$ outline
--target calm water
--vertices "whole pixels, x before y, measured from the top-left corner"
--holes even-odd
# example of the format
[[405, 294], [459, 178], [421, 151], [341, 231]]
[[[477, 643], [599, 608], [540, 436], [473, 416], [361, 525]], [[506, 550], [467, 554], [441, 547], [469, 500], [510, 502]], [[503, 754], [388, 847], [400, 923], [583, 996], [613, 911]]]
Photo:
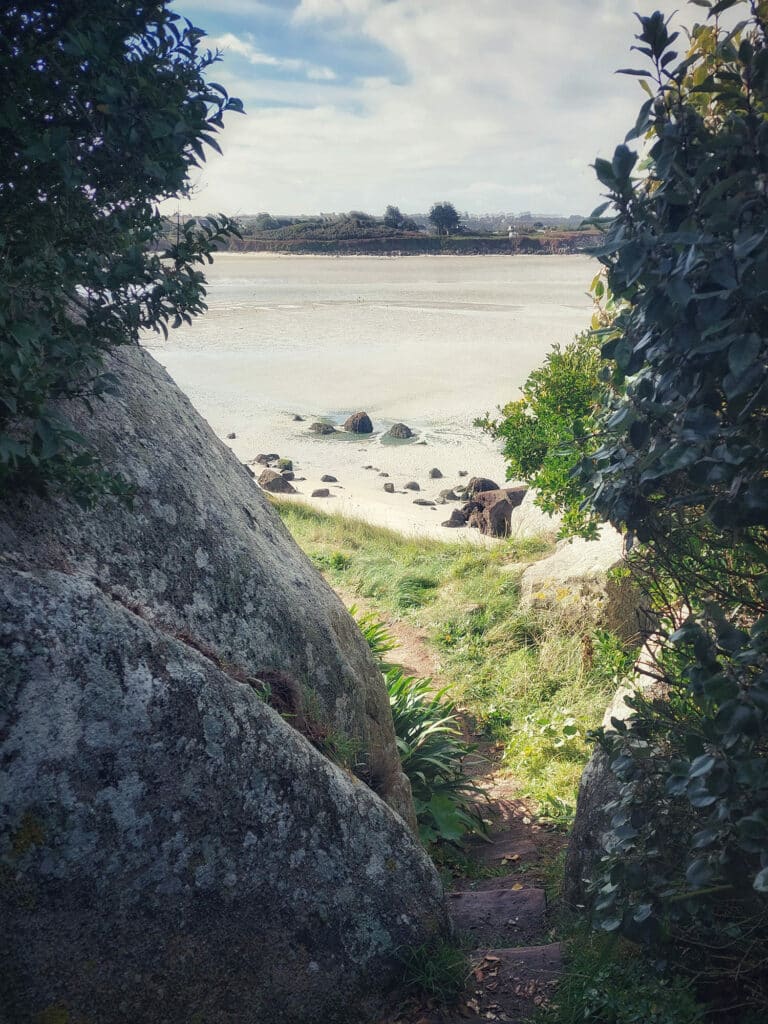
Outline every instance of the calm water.
[[[590, 302], [585, 292], [595, 268], [587, 257], [464, 257], [340, 258], [221, 254], [209, 271], [209, 313], [163, 342], [153, 335], [145, 342], [222, 437], [234, 430], [233, 450], [245, 461], [261, 451], [274, 450], [298, 460], [309, 481], [323, 472], [347, 475], [347, 490], [369, 504], [382, 486], [361, 475], [361, 450], [393, 473], [417, 474], [437, 464], [447, 477], [461, 469], [503, 477], [503, 464], [493, 445], [471, 426], [474, 417], [518, 396], [521, 384], [554, 342], [565, 343], [589, 322]], [[321, 415], [341, 420], [354, 410], [366, 409], [376, 425], [377, 435], [359, 443], [307, 436], [306, 426]], [[399, 419], [416, 428], [427, 445], [399, 447], [395, 455], [380, 442], [380, 431]], [[306, 416], [306, 423], [293, 423], [293, 412]]]

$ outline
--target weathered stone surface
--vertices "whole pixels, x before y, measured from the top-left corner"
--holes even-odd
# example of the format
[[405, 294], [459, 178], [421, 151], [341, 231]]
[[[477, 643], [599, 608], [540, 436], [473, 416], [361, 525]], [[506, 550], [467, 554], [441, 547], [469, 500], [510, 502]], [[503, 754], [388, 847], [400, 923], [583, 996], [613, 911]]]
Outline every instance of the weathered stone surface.
[[0, 505], [0, 551], [5, 562], [32, 571], [62, 568], [90, 579], [113, 599], [139, 611], [148, 622], [195, 645], [249, 678], [264, 670], [284, 672], [307, 690], [325, 727], [358, 743], [374, 789], [405, 817], [414, 820], [408, 784], [400, 770], [388, 699], [378, 670], [354, 621], [289, 535], [273, 509], [225, 444], [221, 443], [162, 368], [144, 350], [125, 347], [109, 367], [119, 379], [120, 394], [97, 406], [93, 418], [82, 409], [70, 410], [75, 427], [90, 440], [107, 465], [122, 473], [137, 489], [133, 509], [109, 502], [93, 513], [61, 499], [48, 502], [33, 497]]
[[535, 504], [536, 492], [531, 489], [526, 492], [520, 504], [513, 514], [510, 521], [510, 536], [516, 539], [539, 537], [551, 541], [555, 540], [560, 529], [561, 523], [560, 518], [551, 516], [542, 510]]
[[413, 432], [410, 427], [403, 423], [396, 423], [391, 426], [385, 435], [397, 439], [407, 439], [413, 436]]
[[263, 489], [273, 493], [296, 494], [296, 490], [286, 478], [283, 474], [269, 468], [263, 470], [258, 479], [258, 483]]
[[467, 493], [470, 495], [485, 491], [499, 490], [499, 485], [493, 481], [487, 478], [473, 477], [469, 481], [467, 487]]
[[475, 492], [470, 501], [464, 505], [461, 511], [470, 527], [479, 529], [485, 535], [496, 537], [506, 537], [509, 533], [511, 517], [514, 510], [522, 500], [525, 493], [525, 488], [511, 488], [480, 491]]
[[641, 594], [629, 579], [610, 577], [610, 571], [622, 565], [624, 558], [624, 539], [612, 528], [607, 526], [602, 529], [599, 539], [591, 542], [580, 538], [560, 542], [554, 554], [533, 564], [525, 570], [521, 579], [521, 596], [524, 604], [556, 607], [560, 614], [594, 622], [614, 631], [627, 640], [637, 636], [649, 626], [647, 612]]
[[[610, 770], [609, 758], [601, 749], [595, 749], [583, 771], [580, 781], [575, 820], [569, 837], [564, 874], [564, 897], [571, 906], [588, 906], [593, 898], [589, 892], [589, 884], [604, 852], [603, 837], [609, 825], [609, 815], [604, 808], [618, 796], [618, 781]], [[653, 670], [656, 642], [652, 636], [641, 648], [633, 676], [619, 686], [605, 712], [602, 724], [606, 731], [615, 730], [611, 720], [625, 721], [632, 717], [633, 712], [624, 699], [639, 691], [646, 696], [655, 695], [658, 685], [648, 672]]]
[[313, 422], [308, 429], [311, 432], [321, 435], [325, 435], [332, 434], [337, 432], [333, 425], [325, 422]]
[[280, 474], [284, 480], [289, 481], [293, 481], [295, 478], [295, 474], [293, 470], [284, 469], [286, 470], [280, 470]]
[[[365, 1022], [397, 969], [395, 952], [447, 929], [440, 883], [428, 859], [403, 822], [363, 783], [333, 765], [258, 697], [257, 689], [158, 617], [158, 608], [129, 606], [98, 577], [66, 563], [27, 570], [0, 564], [0, 677], [4, 699], [0, 716], [0, 815], [1, 1017], [9, 1021], [90, 1021], [105, 1024], [189, 1024], [195, 1020], [231, 1024], [304, 1024]], [[254, 607], [247, 617], [265, 645], [268, 627]], [[295, 631], [294, 647], [318, 646], [310, 628]], [[286, 547], [277, 531], [271, 543]]]
[[453, 509], [450, 518], [442, 523], [441, 526], [452, 528], [460, 528], [466, 526], [466, 518], [463, 512], [458, 509]]
[[345, 431], [356, 433], [365, 434], [373, 432], [373, 425], [367, 413], [362, 410], [353, 414], [347, 419], [343, 425]]

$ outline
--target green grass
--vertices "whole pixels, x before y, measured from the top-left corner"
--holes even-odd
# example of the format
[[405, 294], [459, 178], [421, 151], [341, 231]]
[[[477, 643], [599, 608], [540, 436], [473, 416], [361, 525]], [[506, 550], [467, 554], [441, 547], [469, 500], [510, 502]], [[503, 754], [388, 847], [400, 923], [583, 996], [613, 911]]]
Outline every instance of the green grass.
[[585, 622], [582, 628], [558, 620], [556, 613], [521, 608], [519, 580], [525, 565], [550, 552], [552, 547], [541, 540], [505, 541], [488, 548], [410, 537], [337, 515], [328, 515], [305, 505], [276, 501], [275, 506], [292, 535], [329, 581], [353, 598], [360, 597], [380, 613], [399, 617], [425, 631], [438, 654], [451, 697], [472, 715], [478, 726], [504, 744], [503, 763], [521, 784], [523, 794], [532, 797], [556, 824], [566, 827], [574, 806], [579, 777], [590, 750], [585, 733], [599, 724], [619, 674], [628, 666], [628, 656], [616, 639]]

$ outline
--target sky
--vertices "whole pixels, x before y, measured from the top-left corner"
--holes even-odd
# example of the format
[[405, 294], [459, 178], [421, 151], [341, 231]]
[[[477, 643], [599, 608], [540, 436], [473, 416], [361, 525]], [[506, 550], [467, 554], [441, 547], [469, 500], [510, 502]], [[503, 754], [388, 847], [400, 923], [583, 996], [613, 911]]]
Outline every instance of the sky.
[[644, 57], [629, 52], [639, 25], [632, 11], [674, 13], [688, 26], [705, 13], [685, 2], [628, 0], [175, 0], [172, 7], [208, 33], [207, 45], [222, 50], [222, 60], [208, 74], [245, 103], [246, 115], [230, 114], [219, 140], [225, 155], [211, 154], [189, 208], [191, 212], [294, 214], [362, 210], [379, 215], [390, 202], [406, 213], [426, 212], [435, 201], [451, 201], [459, 211], [587, 215], [600, 201], [600, 189], [590, 165], [598, 155], [609, 157], [633, 124], [644, 97], [635, 78], [615, 74], [617, 67], [643, 67]]

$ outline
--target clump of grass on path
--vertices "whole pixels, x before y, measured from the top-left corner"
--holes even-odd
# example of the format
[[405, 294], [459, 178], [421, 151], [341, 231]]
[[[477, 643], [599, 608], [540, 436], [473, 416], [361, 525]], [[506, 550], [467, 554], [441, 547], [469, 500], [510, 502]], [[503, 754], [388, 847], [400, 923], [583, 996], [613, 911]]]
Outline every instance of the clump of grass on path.
[[451, 697], [488, 733], [504, 745], [503, 763], [520, 785], [520, 793], [536, 800], [541, 811], [559, 825], [566, 825], [573, 808], [580, 774], [590, 752], [585, 733], [600, 723], [608, 699], [632, 658], [614, 637], [589, 625], [560, 620], [556, 613], [520, 607], [520, 578], [526, 565], [552, 551], [551, 545], [537, 539], [502, 541], [487, 547], [403, 536], [395, 532], [337, 515], [329, 515], [298, 503], [276, 502], [277, 510], [293, 536], [333, 586], [382, 615], [404, 620], [420, 629], [439, 656], [441, 685], [448, 685]]

